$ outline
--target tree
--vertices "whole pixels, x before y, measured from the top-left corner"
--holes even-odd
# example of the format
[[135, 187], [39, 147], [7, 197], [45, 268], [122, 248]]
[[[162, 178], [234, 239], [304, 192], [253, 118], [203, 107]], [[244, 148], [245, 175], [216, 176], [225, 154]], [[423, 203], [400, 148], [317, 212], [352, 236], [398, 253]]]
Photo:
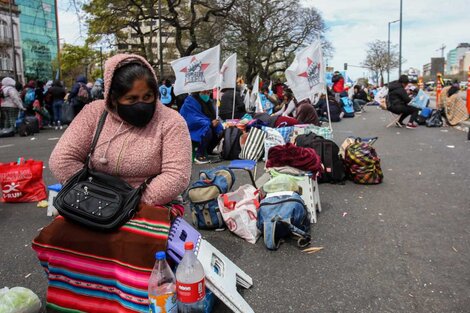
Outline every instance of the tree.
[[83, 75], [88, 76], [88, 74], [92, 72], [95, 65], [94, 61], [99, 60], [98, 52], [89, 48], [87, 45], [81, 46], [72, 45], [68, 44], [64, 44], [64, 45], [60, 52], [61, 56], [61, 66], [62, 78], [66, 85], [69, 86], [73, 83], [78, 75]]
[[236, 52], [240, 55], [246, 66], [244, 70], [247, 81], [251, 81], [258, 73], [263, 77], [267, 79], [279, 72], [284, 72], [294, 58], [295, 51], [315, 40], [319, 39], [323, 41], [325, 50], [331, 51], [332, 47], [323, 37], [326, 27], [320, 14], [313, 8], [302, 7], [298, 0], [237, 0], [236, 4], [224, 22], [227, 26], [224, 34], [225, 40], [225, 48], [230, 51]]
[[378, 82], [379, 78], [382, 86], [384, 83], [384, 72], [386, 73], [389, 67], [390, 70], [397, 68], [399, 65], [399, 59], [396, 45], [392, 45], [390, 48], [390, 56], [388, 53], [388, 45], [386, 41], [376, 40], [368, 43], [368, 51], [365, 59], [362, 63], [363, 66], [367, 68], [372, 72], [374, 76]]
[[172, 27], [174, 31], [176, 47], [181, 57], [191, 55], [197, 48], [209, 48], [209, 45], [203, 43], [200, 39], [208, 35], [215, 34], [206, 32], [215, 26], [220, 26], [221, 19], [229, 17], [232, 13], [231, 11], [236, 0], [207, 0], [203, 1], [197, 0], [168, 0], [165, 1], [168, 14], [162, 14], [162, 19]]
[[[88, 27], [88, 42], [93, 43], [104, 39], [110, 46], [125, 47], [125, 50], [130, 50], [143, 56], [154, 66], [158, 63], [158, 54], [154, 52], [157, 45], [156, 38], [158, 38], [158, 0], [116, 0], [111, 2], [107, 0], [92, 0], [82, 6], [83, 10], [86, 14], [86, 20]], [[170, 51], [173, 46], [181, 57], [192, 54], [196, 49], [208, 48], [208, 41], [204, 42], [207, 37], [207, 32], [216, 22], [216, 18], [226, 17], [236, 0], [162, 0], [162, 31], [167, 41], [164, 43]], [[77, 5], [77, 0], [68, 0]], [[134, 46], [135, 38], [139, 43]], [[127, 49], [128, 45], [131, 45], [133, 49]], [[170, 43], [169, 38], [175, 39]]]
[[[86, 14], [86, 20], [88, 27], [88, 43], [94, 43], [105, 40], [111, 46], [126, 46], [126, 50], [136, 53], [143, 56], [153, 65], [157, 64], [158, 58], [154, 52], [156, 33], [158, 29], [156, 21], [158, 16], [156, 11], [158, 0], [116, 0], [111, 2], [107, 0], [93, 0], [88, 3], [83, 5], [83, 9]], [[134, 43], [137, 38], [137, 44], [131, 45], [132, 49], [127, 49], [129, 45]], [[133, 38], [130, 38], [129, 30], [133, 31]]]

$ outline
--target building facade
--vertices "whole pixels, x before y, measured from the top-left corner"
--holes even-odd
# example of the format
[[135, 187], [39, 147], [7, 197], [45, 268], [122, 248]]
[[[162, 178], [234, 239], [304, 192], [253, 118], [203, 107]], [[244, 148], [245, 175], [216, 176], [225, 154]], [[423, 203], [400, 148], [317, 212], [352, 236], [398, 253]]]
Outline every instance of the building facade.
[[19, 26], [19, 11], [17, 5], [10, 3], [10, 0], [0, 0], [0, 78], [9, 76], [22, 83], [24, 82], [22, 53]]
[[456, 48], [449, 51], [447, 55], [446, 74], [458, 74], [461, 70], [461, 59], [465, 56], [466, 52], [470, 51], [470, 43], [460, 43]]
[[53, 64], [57, 58], [58, 50], [57, 8], [57, 0], [15, 0], [20, 12], [20, 32], [24, 66], [24, 73], [26, 80], [35, 79], [46, 81], [54, 78], [56, 74]]
[[[158, 19], [151, 21], [149, 20], [140, 22], [140, 26], [139, 29], [142, 34], [145, 34], [142, 42], [141, 36], [134, 28], [128, 27], [122, 31], [126, 36], [116, 43], [119, 52], [130, 52], [140, 54], [142, 54], [142, 45], [145, 45], [147, 59], [157, 71], [159, 74], [159, 61], [160, 51], [159, 42]], [[163, 73], [164, 79], [171, 75], [174, 75], [170, 66], [169, 63], [179, 57], [176, 49], [175, 38], [173, 33], [162, 22], [162, 53], [164, 62]]]

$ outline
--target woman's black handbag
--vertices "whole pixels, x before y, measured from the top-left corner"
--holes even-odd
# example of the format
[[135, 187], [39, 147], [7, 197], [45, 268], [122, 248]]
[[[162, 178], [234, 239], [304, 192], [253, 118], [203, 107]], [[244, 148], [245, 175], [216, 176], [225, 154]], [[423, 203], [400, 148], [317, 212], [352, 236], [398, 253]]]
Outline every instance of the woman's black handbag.
[[150, 178], [136, 189], [123, 180], [108, 174], [97, 172], [90, 169], [89, 164], [107, 115], [107, 111], [104, 111], [99, 121], [93, 141], [83, 169], [78, 172], [66, 182], [62, 189], [55, 198], [53, 204], [60, 214], [66, 218], [87, 227], [103, 231], [111, 231], [118, 228], [132, 218], [138, 209], [142, 193], [153, 178]]

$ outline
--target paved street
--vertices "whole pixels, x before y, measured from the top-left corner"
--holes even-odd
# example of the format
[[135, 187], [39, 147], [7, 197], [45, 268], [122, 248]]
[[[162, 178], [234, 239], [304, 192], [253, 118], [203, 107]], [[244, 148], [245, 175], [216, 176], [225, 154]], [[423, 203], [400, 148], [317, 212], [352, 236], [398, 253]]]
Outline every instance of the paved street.
[[[242, 293], [256, 313], [273, 312], [377, 312], [462, 313], [470, 311], [470, 161], [470, 142], [466, 141], [466, 133], [449, 128], [432, 129], [424, 127], [412, 130], [385, 127], [387, 113], [370, 106], [367, 112], [353, 119], [346, 119], [334, 125], [336, 142], [340, 144], [345, 137], [352, 135], [368, 137], [379, 136], [376, 147], [381, 158], [385, 177], [384, 183], [377, 186], [356, 185], [350, 182], [345, 185], [320, 185], [323, 210], [312, 230], [313, 245], [325, 248], [316, 254], [306, 255], [297, 249], [293, 241], [284, 243], [277, 252], [268, 251], [261, 240], [254, 246], [227, 232], [203, 232], [204, 236], [250, 275], [254, 281], [253, 288]], [[0, 235], [1, 241], [0, 286], [22, 286], [30, 288], [44, 299], [46, 287], [45, 276], [31, 249], [31, 240], [51, 219], [46, 216], [46, 209], [37, 208], [35, 203], [25, 204], [0, 205]], [[35, 141], [30, 137], [0, 139], [0, 162], [14, 161], [19, 156], [46, 161], [44, 177], [46, 184], [55, 183], [46, 163], [61, 131], [47, 130], [35, 136]], [[238, 174], [236, 187], [249, 181], [245, 174]], [[193, 166], [193, 178], [201, 168], [208, 166]], [[214, 312], [229, 312], [222, 304]]]

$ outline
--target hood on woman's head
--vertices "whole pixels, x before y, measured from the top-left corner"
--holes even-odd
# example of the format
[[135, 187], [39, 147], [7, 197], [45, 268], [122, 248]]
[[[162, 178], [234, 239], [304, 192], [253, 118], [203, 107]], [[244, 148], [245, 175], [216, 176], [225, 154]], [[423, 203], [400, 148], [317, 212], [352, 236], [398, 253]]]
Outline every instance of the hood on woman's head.
[[3, 78], [1, 82], [2, 86], [8, 86], [15, 87], [16, 85], [16, 81], [12, 78], [8, 77], [4, 77], [6, 78]]
[[[104, 83], [104, 98], [108, 109], [114, 112], [116, 109], [111, 98], [120, 98], [117, 94], [113, 94], [113, 85], [121, 85], [118, 81], [113, 81], [116, 72], [125, 66], [130, 68], [133, 65], [139, 65], [139, 66], [147, 69], [149, 83], [155, 86], [149, 86], [153, 90], [157, 90], [158, 85], [157, 82], [157, 77], [151, 65], [141, 56], [133, 54], [117, 54], [107, 60], [105, 64]], [[127, 79], [135, 79], [131, 71], [124, 72], [122, 70], [118, 72], [122, 76], [127, 76]], [[130, 89], [132, 82], [129, 81], [125, 87]], [[116, 89], [118, 93], [122, 93], [124, 91], [117, 88]]]
[[52, 84], [52, 86], [61, 87], [62, 87], [62, 84], [60, 80], [55, 80]]
[[76, 82], [81, 83], [87, 84], [87, 79], [84, 75], [80, 75], [78, 76], [77, 77]]

